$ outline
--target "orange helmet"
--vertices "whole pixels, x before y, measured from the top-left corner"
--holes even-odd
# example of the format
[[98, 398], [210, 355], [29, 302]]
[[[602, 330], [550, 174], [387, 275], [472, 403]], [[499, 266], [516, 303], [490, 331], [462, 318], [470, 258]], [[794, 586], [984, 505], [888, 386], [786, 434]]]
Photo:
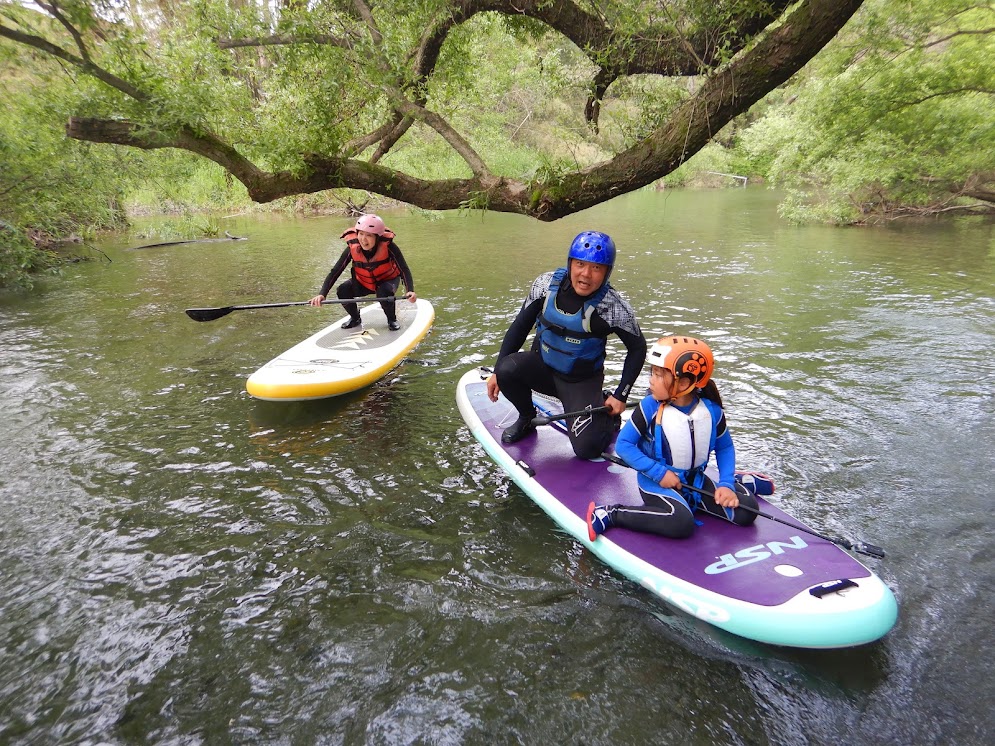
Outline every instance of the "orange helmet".
[[[683, 336], [671, 336], [659, 339], [650, 349], [647, 358], [651, 365], [658, 366], [671, 371], [675, 379], [671, 399], [688, 393], [693, 389], [702, 389], [711, 378], [714, 367], [714, 355], [706, 343], [696, 338]], [[691, 383], [681, 391], [676, 391], [681, 378], [689, 378]]]

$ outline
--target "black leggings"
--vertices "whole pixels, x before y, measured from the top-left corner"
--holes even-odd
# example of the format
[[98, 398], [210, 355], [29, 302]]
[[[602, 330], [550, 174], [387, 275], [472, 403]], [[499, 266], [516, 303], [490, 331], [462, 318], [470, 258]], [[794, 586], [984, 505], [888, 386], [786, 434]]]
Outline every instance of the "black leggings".
[[[341, 283], [337, 288], [336, 294], [339, 299], [347, 299], [366, 296], [373, 292], [352, 278]], [[402, 278], [398, 277], [376, 284], [376, 296], [385, 298], [394, 296]], [[395, 300], [380, 302], [389, 323], [396, 320]], [[354, 319], [358, 319], [360, 315], [357, 304], [343, 304], [344, 310]]]
[[[494, 368], [500, 390], [515, 407], [520, 417], [531, 418], [535, 416], [535, 407], [532, 400], [533, 391], [559, 398], [566, 412], [578, 411], [590, 407], [604, 406], [605, 399], [603, 388], [604, 377], [602, 373], [581, 381], [568, 381], [544, 363], [540, 352], [524, 351], [508, 355], [500, 360]], [[612, 418], [605, 410], [587, 415], [571, 418], [568, 423], [568, 434], [575, 454], [581, 459], [597, 459], [610, 443], [615, 430]]]
[[[697, 495], [697, 500], [678, 497], [674, 491], [669, 494], [648, 493], [640, 488], [640, 494], [644, 502], [642, 506], [617, 505], [609, 508], [613, 525], [672, 538], [685, 538], [690, 536], [695, 528], [694, 513], [689, 505], [697, 504], [696, 509], [742, 526], [752, 525], [757, 514], [739, 507], [731, 511], [718, 505], [711, 496]], [[738, 482], [735, 489], [741, 505], [757, 510], [759, 505], [754, 494]], [[714, 483], [705, 476], [701, 488], [714, 493]]]

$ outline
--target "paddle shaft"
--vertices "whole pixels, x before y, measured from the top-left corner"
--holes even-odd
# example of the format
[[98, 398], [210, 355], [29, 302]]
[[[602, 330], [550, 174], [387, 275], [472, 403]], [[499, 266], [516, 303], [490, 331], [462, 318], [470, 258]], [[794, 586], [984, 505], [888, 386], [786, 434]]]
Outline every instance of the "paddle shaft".
[[[740, 503], [739, 507], [748, 512], [754, 513], [759, 516], [786, 525], [847, 549], [880, 559], [885, 557], [885, 551], [880, 547], [864, 542], [851, 542], [843, 538], [827, 536], [793, 522], [784, 520], [765, 512]], [[680, 487], [710, 497], [714, 498], [714, 493], [681, 482]], [[633, 468], [617, 455], [602, 453], [602, 457], [615, 463], [629, 468]]]
[[[538, 416], [532, 419], [531, 424], [534, 426], [545, 425], [557, 420], [589, 414], [604, 411], [608, 409], [607, 405], [597, 406], [581, 410], [553, 415], [543, 416]], [[627, 409], [639, 403], [637, 402], [625, 404]]]
[[[739, 507], [744, 510], [773, 521], [778, 522], [848, 549], [879, 558], [885, 558], [885, 553], [883, 549], [874, 545], [863, 542], [851, 542], [840, 537], [830, 537], [793, 522], [784, 520], [760, 510], [740, 503]], [[681, 482], [680, 487], [714, 499], [714, 493]]]
[[[208, 321], [215, 320], [238, 310], [244, 310], [268, 308], [274, 308], [310, 305], [310, 301], [290, 302], [244, 305], [239, 305], [211, 308], [194, 308], [186, 310], [186, 314], [195, 321]], [[369, 302], [388, 302], [403, 299], [396, 296], [368, 298], [368, 297], [349, 299], [326, 299], [322, 301], [322, 305], [331, 304], [343, 304]]]
[[556, 415], [542, 416], [536, 416], [530, 421], [533, 426], [545, 425], [557, 420], [578, 416], [600, 412], [608, 409], [607, 405], [595, 407], [590, 407], [586, 409], [571, 412], [567, 412]]

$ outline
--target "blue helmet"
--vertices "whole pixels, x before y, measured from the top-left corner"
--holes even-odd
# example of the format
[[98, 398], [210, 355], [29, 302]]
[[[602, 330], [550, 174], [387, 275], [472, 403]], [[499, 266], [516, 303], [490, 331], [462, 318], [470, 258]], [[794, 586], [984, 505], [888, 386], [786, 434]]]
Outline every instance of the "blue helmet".
[[586, 231], [577, 235], [571, 244], [568, 254], [568, 266], [570, 259], [577, 259], [583, 261], [607, 265], [610, 272], [615, 262], [616, 250], [614, 243], [607, 234], [596, 231]]

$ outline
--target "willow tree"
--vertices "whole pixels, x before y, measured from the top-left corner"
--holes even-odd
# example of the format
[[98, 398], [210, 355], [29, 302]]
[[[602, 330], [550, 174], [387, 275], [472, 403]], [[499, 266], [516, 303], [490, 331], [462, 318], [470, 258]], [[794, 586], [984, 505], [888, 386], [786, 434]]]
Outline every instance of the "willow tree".
[[[337, 188], [368, 190], [430, 210], [470, 205], [553, 221], [664, 177], [705, 145], [725, 124], [788, 79], [832, 39], [860, 6], [863, 0], [407, 0], [251, 1], [140, 2], [53, 0], [49, 2], [0, 4], [0, 39], [28, 46], [59, 63], [81, 88], [78, 109], [65, 128], [73, 139], [147, 149], [178, 148], [214, 161], [244, 185], [255, 202]], [[477, 122], [490, 112], [462, 106], [465, 88], [474, 85], [473, 72], [486, 61], [467, 53], [483, 19], [498, 19], [517, 39], [555, 51], [557, 44], [573, 53], [570, 76], [583, 76], [586, 96], [575, 115], [589, 137], [597, 137], [602, 110], [617, 95], [627, 95], [643, 124], [617, 139], [604, 157], [520, 173], [505, 173], [480, 147]], [[390, 156], [408, 139], [430, 132], [460, 157], [460, 174], [428, 179], [419, 163], [402, 166]], [[667, 96], [649, 95], [627, 81], [647, 77], [676, 82]]]
[[743, 128], [739, 141], [758, 163], [767, 160], [766, 179], [788, 191], [781, 212], [794, 219], [817, 219], [840, 223], [862, 223], [936, 215], [995, 215], [995, 3], [972, 0], [931, 0], [927, 3], [910, 3], [903, 0], [868, 0], [858, 17], [791, 83], [766, 101], [768, 109], [750, 128]]

